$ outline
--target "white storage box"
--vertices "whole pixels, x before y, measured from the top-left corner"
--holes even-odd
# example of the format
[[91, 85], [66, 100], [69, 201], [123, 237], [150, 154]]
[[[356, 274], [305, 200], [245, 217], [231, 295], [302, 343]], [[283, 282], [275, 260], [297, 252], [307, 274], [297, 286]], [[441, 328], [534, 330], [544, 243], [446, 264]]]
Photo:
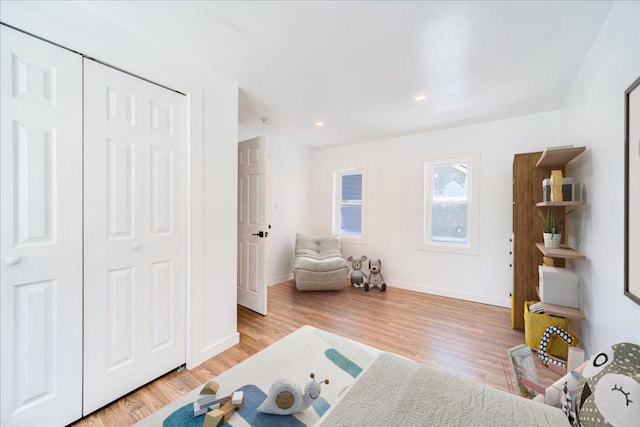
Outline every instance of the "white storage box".
[[579, 277], [575, 272], [563, 268], [543, 266], [539, 266], [539, 290], [541, 300], [546, 303], [568, 307], [578, 308], [578, 295]]

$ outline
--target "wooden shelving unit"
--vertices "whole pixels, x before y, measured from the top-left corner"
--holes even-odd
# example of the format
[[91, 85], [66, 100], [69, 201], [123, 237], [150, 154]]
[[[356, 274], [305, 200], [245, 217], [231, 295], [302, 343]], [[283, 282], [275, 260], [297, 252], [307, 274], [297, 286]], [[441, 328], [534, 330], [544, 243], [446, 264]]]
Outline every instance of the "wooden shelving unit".
[[549, 201], [545, 202], [540, 202], [536, 203], [536, 207], [581, 207], [586, 205], [587, 204], [583, 201], [570, 201], [552, 202]]
[[[542, 202], [541, 184], [543, 179], [549, 178], [553, 170], [561, 170], [564, 176], [569, 176], [568, 163], [587, 150], [586, 147], [551, 147], [542, 152], [515, 154], [513, 165], [513, 236], [510, 256], [513, 269], [512, 304], [512, 326], [516, 329], [524, 329], [523, 311], [524, 301], [530, 301], [540, 297], [535, 294], [538, 283], [538, 266], [543, 263], [543, 257], [554, 258], [554, 265], [559, 268], [565, 267], [565, 259], [586, 259], [585, 255], [574, 249], [566, 246], [556, 249], [546, 248], [542, 242], [542, 226], [538, 218], [539, 209], [553, 209], [557, 219], [568, 210], [586, 206], [585, 201]], [[545, 303], [547, 313], [577, 319], [584, 319], [584, 315], [578, 310]], [[566, 232], [563, 243], [567, 241]]]
[[[567, 147], [565, 148], [551, 148], [544, 151], [536, 164], [536, 168], [564, 168], [572, 160], [586, 150], [586, 147]], [[559, 248], [551, 248], [545, 247], [543, 243], [536, 243], [536, 247], [545, 257], [567, 259], [586, 259], [586, 256], [573, 248], [566, 246], [562, 246]], [[585, 319], [584, 315], [579, 309], [542, 302], [546, 313], [552, 315], [575, 319]], [[573, 201], [551, 202], [537, 202], [535, 207], [581, 207], [587, 204], [583, 201]], [[540, 299], [539, 287], [535, 289]]]
[[[542, 151], [527, 153], [514, 154], [513, 165], [513, 194], [512, 214], [513, 234], [510, 257], [513, 274], [513, 279], [511, 292], [512, 300], [512, 325], [514, 329], [524, 330], [524, 302], [537, 299], [535, 288], [538, 284], [538, 267], [543, 261], [543, 257], [533, 243], [542, 241], [543, 235], [542, 223], [538, 219], [538, 211], [535, 207], [536, 203], [542, 202], [542, 180], [549, 177], [551, 173], [552, 168], [536, 168], [536, 164], [540, 159]], [[564, 260], [558, 260], [558, 266], [563, 265]], [[559, 211], [565, 208], [553, 208]]]
[[550, 248], [546, 247], [543, 243], [536, 243], [536, 246], [538, 249], [544, 256], [553, 258], [574, 259], [586, 259], [585, 255], [567, 246], [562, 246], [559, 248]]
[[[543, 168], [554, 167], [565, 168], [568, 163], [586, 150], [586, 147], [572, 147], [554, 148], [552, 147], [545, 150], [540, 156], [536, 164], [536, 168]], [[536, 243], [536, 246], [543, 255], [547, 257], [569, 259], [586, 259], [585, 255], [567, 246], [563, 246], [560, 248], [547, 248], [541, 243]], [[567, 201], [553, 202], [549, 201], [536, 203], [536, 207], [566, 207], [581, 207], [586, 205], [585, 201]]]
[[551, 315], [570, 318], [579, 319], [585, 319], [584, 314], [579, 310], [574, 308], [555, 305], [543, 302], [544, 308], [545, 308], [545, 312]]
[[570, 147], [566, 148], [547, 148], [542, 154], [535, 166], [539, 168], [546, 167], [555, 167], [564, 166], [580, 154], [586, 150], [586, 147]]
[[[577, 319], [584, 319], [586, 318], [583, 313], [579, 310], [574, 308], [557, 305], [547, 303], [541, 301], [544, 307], [546, 313], [550, 315], [563, 317]], [[539, 288], [536, 288], [536, 292], [538, 293], [538, 297], [540, 298]]]

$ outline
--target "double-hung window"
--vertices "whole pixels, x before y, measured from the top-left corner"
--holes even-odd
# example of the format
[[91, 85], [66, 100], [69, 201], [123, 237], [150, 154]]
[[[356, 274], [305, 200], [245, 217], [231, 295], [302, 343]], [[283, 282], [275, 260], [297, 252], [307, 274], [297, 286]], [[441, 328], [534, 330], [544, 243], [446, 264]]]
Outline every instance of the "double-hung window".
[[350, 238], [360, 240], [364, 239], [364, 175], [362, 171], [354, 169], [355, 170], [337, 171], [334, 174], [334, 197], [335, 199], [333, 221], [333, 233], [344, 238]]
[[477, 254], [478, 216], [478, 182], [479, 156], [475, 153], [466, 153], [460, 155], [444, 157], [425, 161], [424, 168], [424, 212], [423, 245], [426, 249], [448, 252]]

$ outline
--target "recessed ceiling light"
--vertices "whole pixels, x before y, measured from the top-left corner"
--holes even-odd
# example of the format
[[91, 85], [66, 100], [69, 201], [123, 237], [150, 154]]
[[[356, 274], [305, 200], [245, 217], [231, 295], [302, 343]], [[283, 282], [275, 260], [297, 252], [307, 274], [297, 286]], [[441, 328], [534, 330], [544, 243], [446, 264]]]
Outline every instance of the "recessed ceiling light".
[[420, 102], [426, 100], [426, 95], [419, 95], [415, 97], [415, 101], [418, 102]]
[[315, 124], [316, 127], [322, 127], [324, 123], [321, 121], [316, 121]]

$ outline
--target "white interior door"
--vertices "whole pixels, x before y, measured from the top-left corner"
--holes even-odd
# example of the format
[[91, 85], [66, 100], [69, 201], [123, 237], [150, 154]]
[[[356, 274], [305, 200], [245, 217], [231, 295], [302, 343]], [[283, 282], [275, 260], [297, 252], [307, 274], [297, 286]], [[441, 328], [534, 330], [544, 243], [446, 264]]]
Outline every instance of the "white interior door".
[[237, 277], [238, 299], [239, 304], [261, 314], [267, 314], [266, 268], [267, 262], [266, 240], [269, 231], [266, 219], [266, 168], [267, 164], [266, 143], [263, 136], [240, 142], [238, 146], [238, 269]]
[[1, 389], [1, 426], [55, 426], [66, 425], [82, 416], [82, 387], [82, 64], [80, 56], [0, 25], [1, 44], [0, 61], [1, 71], [0, 230]]
[[85, 252], [84, 414], [89, 413], [134, 389], [184, 363], [186, 359], [185, 336], [186, 275], [185, 268], [185, 120], [186, 102], [184, 96], [90, 60], [85, 60], [85, 111], [84, 168]]

